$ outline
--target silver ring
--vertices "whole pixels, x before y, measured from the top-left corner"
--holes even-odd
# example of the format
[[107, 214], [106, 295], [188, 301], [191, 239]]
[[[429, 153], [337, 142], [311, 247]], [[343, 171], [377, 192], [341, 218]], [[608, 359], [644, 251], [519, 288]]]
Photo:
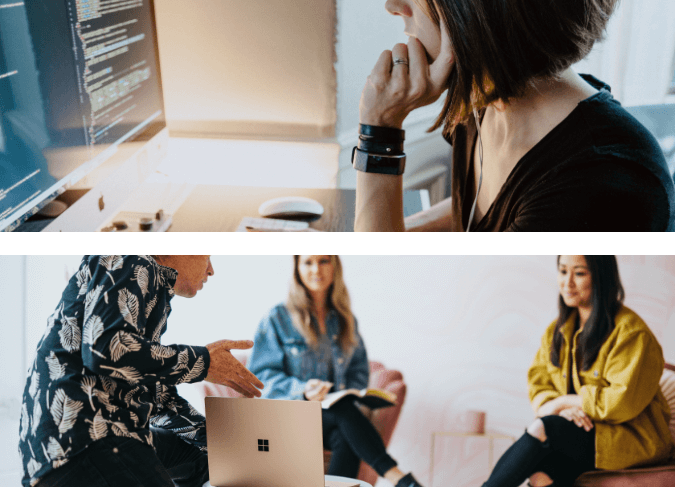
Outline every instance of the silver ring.
[[409, 64], [407, 59], [403, 58], [395, 58], [393, 61], [393, 65], [403, 64], [404, 65], [408, 66]]

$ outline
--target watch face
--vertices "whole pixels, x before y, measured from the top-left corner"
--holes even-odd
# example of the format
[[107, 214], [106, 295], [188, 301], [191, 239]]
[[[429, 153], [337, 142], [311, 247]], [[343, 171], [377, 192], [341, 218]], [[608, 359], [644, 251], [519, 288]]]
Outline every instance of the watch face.
[[404, 173], [406, 158], [405, 154], [392, 156], [367, 153], [355, 147], [353, 151], [352, 162], [355, 169], [363, 172], [394, 175], [400, 175]]

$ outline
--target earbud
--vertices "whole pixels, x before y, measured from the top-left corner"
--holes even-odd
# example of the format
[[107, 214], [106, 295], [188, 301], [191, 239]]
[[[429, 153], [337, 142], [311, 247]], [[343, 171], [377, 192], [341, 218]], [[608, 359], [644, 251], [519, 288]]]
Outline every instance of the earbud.
[[477, 110], [474, 105], [473, 110], [474, 119], [476, 124], [479, 142], [479, 150], [480, 172], [478, 185], [475, 198], [470, 214], [466, 232], [469, 232], [472, 224], [475, 211], [477, 204], [478, 196], [482, 185], [483, 171], [483, 149], [481, 133], [481, 129], [479, 121], [479, 116]]

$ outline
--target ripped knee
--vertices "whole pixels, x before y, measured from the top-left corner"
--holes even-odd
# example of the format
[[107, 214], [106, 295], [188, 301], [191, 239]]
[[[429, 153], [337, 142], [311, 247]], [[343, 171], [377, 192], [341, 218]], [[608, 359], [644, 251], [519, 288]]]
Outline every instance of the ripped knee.
[[543, 444], [547, 439], [545, 428], [543, 423], [541, 419], [537, 419], [527, 428], [527, 432], [532, 436], [542, 442]]

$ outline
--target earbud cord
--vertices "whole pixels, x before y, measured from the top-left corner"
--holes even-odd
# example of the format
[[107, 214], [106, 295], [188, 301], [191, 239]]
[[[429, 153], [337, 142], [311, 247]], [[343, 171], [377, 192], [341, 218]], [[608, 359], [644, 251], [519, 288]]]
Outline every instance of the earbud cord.
[[473, 112], [478, 134], [479, 144], [479, 150], [480, 172], [478, 185], [474, 202], [473, 203], [469, 218], [466, 232], [469, 232], [472, 224], [477, 203], [479, 193], [482, 185], [483, 173], [483, 147], [482, 143], [481, 130], [478, 113], [474, 106]]

